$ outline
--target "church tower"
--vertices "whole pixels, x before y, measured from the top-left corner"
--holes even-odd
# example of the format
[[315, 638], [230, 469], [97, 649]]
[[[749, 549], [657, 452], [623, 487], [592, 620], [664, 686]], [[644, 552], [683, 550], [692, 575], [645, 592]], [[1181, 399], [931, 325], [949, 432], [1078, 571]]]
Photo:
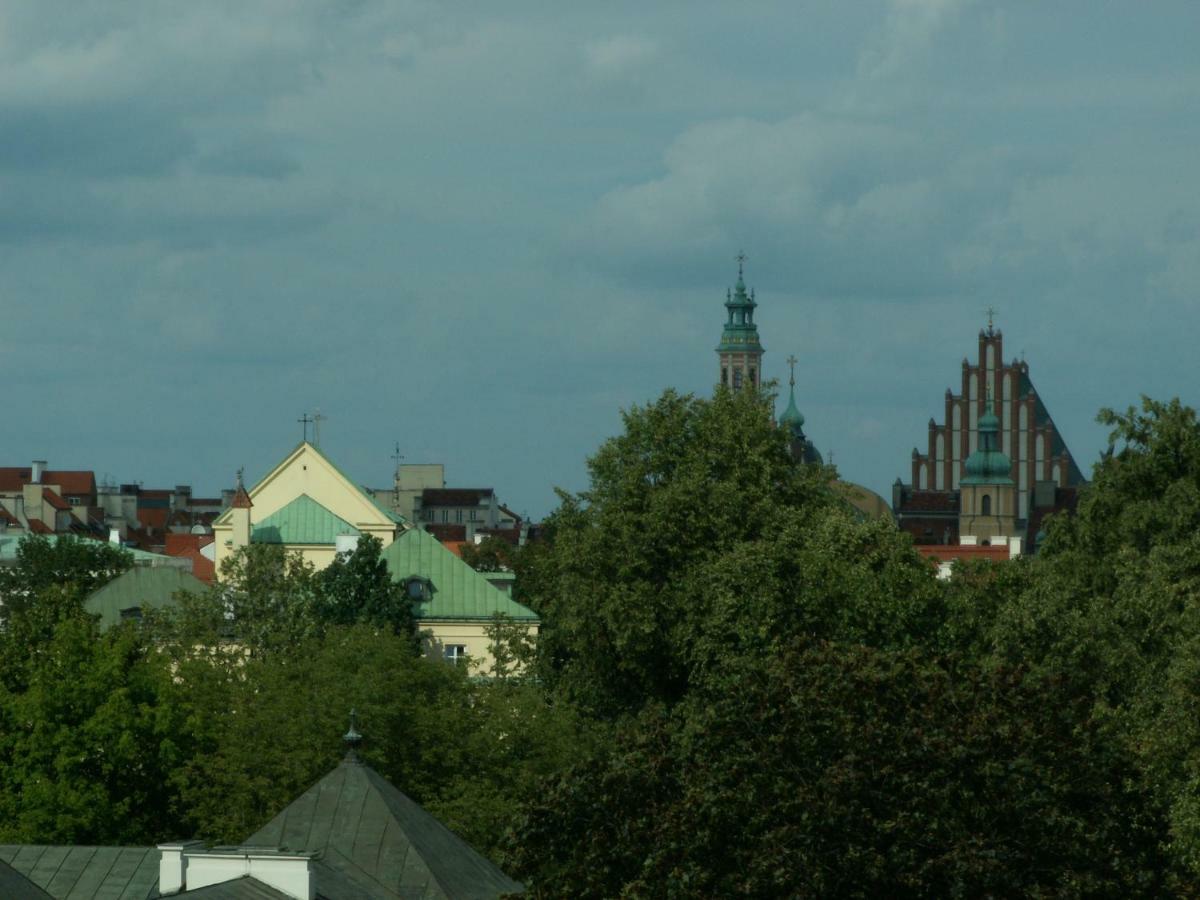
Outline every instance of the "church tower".
[[779, 426], [787, 432], [789, 439], [789, 447], [794, 460], [799, 462], [821, 464], [823, 461], [820, 453], [804, 433], [803, 426], [805, 421], [804, 417], [796, 405], [794, 392], [795, 382], [794, 369], [798, 359], [792, 354], [787, 360], [790, 368], [789, 389], [789, 401], [785, 411], [778, 421]]
[[1017, 536], [1016, 490], [1011, 474], [1012, 464], [1008, 456], [999, 449], [998, 438], [1000, 424], [989, 394], [984, 413], [978, 420], [978, 448], [966, 459], [965, 474], [960, 483], [959, 536], [974, 536], [980, 544], [991, 543], [995, 538]]
[[732, 292], [728, 291], [726, 301], [727, 319], [717, 351], [719, 358], [720, 384], [735, 390], [748, 386], [757, 388], [761, 381], [761, 360], [764, 350], [759, 340], [757, 328], [753, 320], [756, 303], [753, 290], [747, 293], [743, 276], [744, 252], [737, 255], [738, 267], [738, 277], [736, 285]]

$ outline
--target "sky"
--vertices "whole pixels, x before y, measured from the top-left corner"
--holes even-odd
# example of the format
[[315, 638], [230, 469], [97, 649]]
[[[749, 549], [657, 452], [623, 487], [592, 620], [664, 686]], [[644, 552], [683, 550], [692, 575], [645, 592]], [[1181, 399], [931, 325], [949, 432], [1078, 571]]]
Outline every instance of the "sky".
[[0, 344], [6, 382], [0, 464], [93, 469], [101, 479], [158, 487], [190, 483], [200, 495], [262, 476], [301, 439], [300, 415], [322, 412], [322, 449], [361, 484], [388, 486], [397, 443], [406, 462], [444, 462], [450, 486], [491, 486], [514, 510], [540, 518], [556, 505], [555, 489], [583, 490], [588, 455], [621, 428], [620, 410], [653, 401], [665, 389], [711, 393], [725, 297], [744, 249], [747, 281], [757, 292], [764, 375], [786, 381], [786, 356], [796, 354], [797, 399], [810, 437], [847, 478], [887, 495], [937, 416], [993, 306], [1008, 357], [1024, 355], [1038, 391], [1085, 472], [1107, 440], [1096, 411], [1138, 403], [1142, 394], [1197, 403], [1200, 264], [1200, 3], [970, 2], [963, 0], [600, 3], [263, 0], [259, 2], [79, 2], [54, 14], [42, 0], [5, 0], [0, 12]]

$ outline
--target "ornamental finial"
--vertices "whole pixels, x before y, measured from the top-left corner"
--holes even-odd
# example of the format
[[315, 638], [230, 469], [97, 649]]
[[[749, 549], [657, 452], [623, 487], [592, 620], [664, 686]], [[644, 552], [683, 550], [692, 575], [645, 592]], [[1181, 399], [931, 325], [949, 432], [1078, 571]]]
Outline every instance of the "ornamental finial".
[[356, 711], [353, 707], [350, 712], [350, 720], [348, 732], [343, 736], [343, 740], [347, 746], [346, 761], [354, 762], [358, 761], [357, 750], [362, 741], [362, 735], [356, 730], [357, 718]]
[[994, 318], [996, 310], [991, 305], [986, 309], [987, 319], [987, 332], [989, 336], [994, 335]]
[[244, 466], [238, 468], [236, 475], [236, 487], [239, 491], [244, 488]]
[[789, 383], [793, 388], [795, 384], [794, 371], [794, 367], [798, 361], [794, 354], [787, 357], [786, 361], [790, 369], [790, 378]]
[[743, 269], [744, 261], [748, 258], [744, 252], [745, 251], [740, 251], [735, 258], [738, 263], [739, 268], [738, 273], [739, 280], [742, 280], [743, 276]]

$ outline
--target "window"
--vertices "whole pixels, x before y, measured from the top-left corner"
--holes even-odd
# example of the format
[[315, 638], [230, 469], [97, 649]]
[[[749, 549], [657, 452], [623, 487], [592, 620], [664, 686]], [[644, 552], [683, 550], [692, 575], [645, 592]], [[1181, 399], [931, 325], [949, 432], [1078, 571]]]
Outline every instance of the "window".
[[467, 657], [465, 645], [458, 645], [445, 645], [444, 650], [444, 659], [453, 665], [457, 665], [461, 662], [465, 661]]
[[990, 495], [986, 494], [982, 496], [981, 505], [981, 515], [991, 515], [991, 499]]
[[470, 512], [469, 518], [472, 523], [478, 521], [478, 510], [472, 509]]
[[728, 372], [728, 368], [722, 365], [721, 370], [721, 383], [727, 387], [729, 383]]
[[120, 621], [124, 622], [131, 621], [140, 622], [142, 619], [142, 609], [138, 606], [126, 608], [119, 610]]
[[444, 509], [442, 511], [442, 523], [448, 523], [448, 510]]
[[455, 511], [456, 523], [462, 523], [463, 519], [463, 509], [458, 509]]
[[417, 602], [427, 600], [431, 592], [430, 583], [427, 579], [418, 576], [414, 576], [409, 578], [405, 585], [405, 591], [410, 600]]
[[751, 386], [755, 386], [757, 382], [756, 381], [756, 370], [753, 368], [749, 368], [749, 381]]
[[735, 390], [741, 388], [743, 383], [743, 373], [740, 368], [736, 368], [733, 373], [733, 387]]

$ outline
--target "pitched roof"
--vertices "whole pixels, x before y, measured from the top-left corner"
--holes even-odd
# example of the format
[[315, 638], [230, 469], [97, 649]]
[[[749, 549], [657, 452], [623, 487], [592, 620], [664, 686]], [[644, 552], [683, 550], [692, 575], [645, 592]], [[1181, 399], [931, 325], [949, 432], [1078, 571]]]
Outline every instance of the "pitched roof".
[[[285, 468], [301, 451], [306, 450], [321, 459], [355, 491], [393, 524], [401, 525], [406, 523], [406, 518], [380, 504], [370, 492], [352, 480], [330, 459], [315, 446], [307, 442], [301, 442], [279, 463], [250, 490], [246, 497], [248, 503], [253, 494], [257, 493], [264, 483], [270, 480], [271, 476]], [[230, 519], [230, 511], [227, 507], [214, 521], [213, 525], [227, 525]], [[239, 502], [235, 496], [234, 507]]]
[[160, 854], [156, 848], [25, 845], [0, 845], [0, 859], [57, 900], [93, 900], [100, 897], [116, 900], [148, 900], [159, 896], [157, 888]]
[[45, 900], [51, 896], [6, 863], [0, 861], [0, 895], [8, 900]]
[[43, 488], [42, 495], [43, 500], [55, 509], [62, 511], [67, 511], [71, 509], [71, 504], [58, 494], [48, 488]]
[[54, 529], [41, 520], [32, 518], [28, 520], [29, 530], [32, 534], [47, 535], [51, 535], [55, 534]]
[[359, 530], [305, 494], [302, 494], [252, 527], [251, 542], [315, 545], [334, 544], [338, 535], [360, 535]]
[[192, 890], [186, 890], [176, 896], [192, 898], [203, 898], [203, 900], [291, 900], [291, 896], [250, 876], [243, 876], [231, 880], [210, 885]]
[[918, 545], [913, 548], [923, 557], [941, 562], [966, 561], [980, 559], [984, 559], [995, 562], [1011, 559], [1011, 549], [1005, 545], [972, 545], [958, 544], [956, 545]]
[[[59, 486], [63, 495], [75, 495], [94, 494], [96, 490], [94, 473], [89, 470], [43, 470], [41, 483]], [[30, 483], [32, 476], [31, 467], [0, 467], [0, 491], [8, 492], [19, 491], [26, 484]]]
[[429, 523], [423, 527], [427, 532], [433, 535], [440, 541], [444, 543], [450, 541], [466, 541], [467, 532], [465, 524], [445, 523]]
[[200, 592], [205, 589], [205, 584], [191, 574], [175, 567], [134, 567], [121, 574], [91, 594], [84, 602], [84, 607], [89, 613], [99, 616], [102, 631], [121, 623], [121, 610], [172, 607], [176, 605], [175, 594], [180, 591]]
[[398, 536], [393, 543], [384, 549], [381, 555], [394, 579], [403, 580], [415, 576], [427, 579], [432, 586], [432, 598], [417, 605], [415, 612], [417, 620], [444, 619], [491, 619], [497, 612], [518, 620], [535, 621], [539, 618], [533, 611], [511, 599], [439, 542], [433, 535], [419, 529], [411, 529]]
[[346, 894], [329, 883], [336, 878], [351, 881], [366, 896], [378, 898], [494, 898], [507, 893], [523, 891], [523, 886], [510, 878], [367, 765], [347, 759], [246, 840], [246, 845], [287, 847], [291, 851], [322, 853], [320, 863], [315, 868], [318, 895], [334, 897]]

